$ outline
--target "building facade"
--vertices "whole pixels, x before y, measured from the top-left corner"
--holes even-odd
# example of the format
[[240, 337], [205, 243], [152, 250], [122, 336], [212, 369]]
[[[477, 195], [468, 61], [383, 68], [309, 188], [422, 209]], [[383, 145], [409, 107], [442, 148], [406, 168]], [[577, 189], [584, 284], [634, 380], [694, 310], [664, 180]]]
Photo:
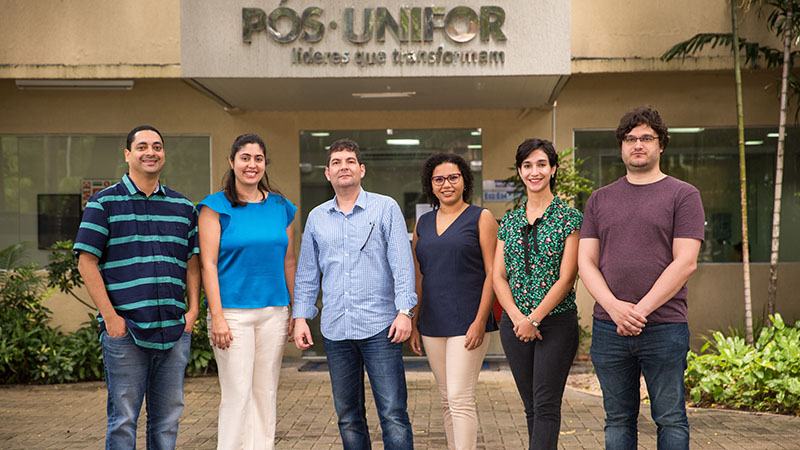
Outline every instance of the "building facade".
[[[671, 46], [700, 32], [727, 32], [730, 28], [729, 2], [723, 0], [656, 2], [613, 0], [539, 0], [535, 2], [451, 0], [430, 4], [387, 0], [351, 6], [350, 2], [281, 1], [169, 0], [42, 2], [1, 0], [4, 13], [0, 18], [0, 247], [27, 240], [42, 248], [70, 234], [87, 195], [118, 179], [126, 169], [122, 155], [126, 131], [139, 124], [153, 124], [165, 134], [167, 156], [164, 183], [197, 201], [219, 188], [230, 146], [237, 135], [251, 131], [264, 137], [271, 160], [269, 176], [300, 210], [295, 231], [299, 237], [308, 211], [333, 194], [323, 175], [325, 145], [340, 137], [354, 137], [364, 148], [367, 171], [364, 188], [394, 196], [405, 212], [409, 231], [423, 205], [418, 176], [422, 162], [434, 151], [462, 153], [481, 182], [473, 200], [501, 218], [509, 206], [494, 181], [511, 176], [515, 149], [528, 136], [552, 140], [558, 149], [574, 146], [596, 188], [624, 175], [613, 131], [621, 114], [645, 103], [657, 108], [671, 129], [671, 142], [662, 159], [662, 170], [699, 187], [706, 211], [707, 230], [698, 270], [690, 279], [689, 320], [694, 337], [743, 322], [743, 310], [736, 118], [732, 58], [724, 48], [682, 61], [663, 62], [658, 58]], [[778, 112], [776, 70], [747, 69], [743, 74], [748, 165], [754, 312], [762, 311], [767, 285]], [[789, 320], [800, 319], [800, 237], [796, 231], [800, 218], [800, 127], [789, 128], [785, 164], [777, 310]], [[58, 296], [48, 301], [57, 322], [69, 330], [85, 320], [86, 308]], [[780, 46], [754, 11], [743, 17], [741, 34], [750, 40]], [[579, 311], [585, 324], [590, 322], [592, 300], [579, 283]], [[35, 259], [45, 261], [46, 251], [37, 249]]]

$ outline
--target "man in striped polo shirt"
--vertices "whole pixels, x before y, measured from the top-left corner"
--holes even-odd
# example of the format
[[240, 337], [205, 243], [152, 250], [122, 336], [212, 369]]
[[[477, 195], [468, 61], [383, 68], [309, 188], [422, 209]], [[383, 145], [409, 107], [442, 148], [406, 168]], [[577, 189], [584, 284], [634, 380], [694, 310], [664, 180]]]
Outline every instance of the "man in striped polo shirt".
[[164, 142], [160, 133], [151, 126], [139, 126], [128, 133], [124, 157], [130, 169], [120, 182], [92, 196], [87, 204], [74, 247], [79, 256], [79, 269], [91, 297], [99, 311], [100, 335], [108, 394], [106, 448], [135, 448], [137, 422], [143, 399], [147, 400], [147, 449], [174, 449], [177, 437], [178, 420], [183, 408], [183, 377], [190, 354], [191, 331], [198, 313], [200, 284], [195, 206], [185, 197], [159, 183], [159, 176], [165, 161]]

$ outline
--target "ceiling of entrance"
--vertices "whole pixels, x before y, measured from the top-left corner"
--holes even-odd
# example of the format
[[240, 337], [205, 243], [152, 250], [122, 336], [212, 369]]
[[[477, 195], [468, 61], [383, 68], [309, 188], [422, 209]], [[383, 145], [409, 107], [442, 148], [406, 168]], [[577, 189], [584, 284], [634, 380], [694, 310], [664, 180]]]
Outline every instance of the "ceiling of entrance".
[[549, 75], [533, 76], [394, 78], [356, 78], [336, 79], [314, 78], [299, 79], [215, 78], [193, 78], [187, 80], [200, 90], [229, 108], [237, 108], [243, 110], [293, 111], [308, 110], [382, 110], [449, 109], [497, 109], [537, 107], [552, 104], [566, 80], [567, 76]]

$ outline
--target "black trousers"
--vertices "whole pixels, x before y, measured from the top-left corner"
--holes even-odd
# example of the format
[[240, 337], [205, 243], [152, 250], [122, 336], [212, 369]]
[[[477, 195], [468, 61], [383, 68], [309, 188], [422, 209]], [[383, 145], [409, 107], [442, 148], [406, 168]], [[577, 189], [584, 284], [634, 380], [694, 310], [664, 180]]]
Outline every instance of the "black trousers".
[[541, 323], [539, 329], [544, 339], [526, 343], [519, 340], [514, 334], [512, 321], [504, 311], [499, 325], [501, 342], [523, 403], [526, 415], [530, 450], [547, 449], [557, 449], [561, 420], [561, 404], [567, 377], [578, 347], [579, 335], [577, 312], [572, 311], [547, 316]]

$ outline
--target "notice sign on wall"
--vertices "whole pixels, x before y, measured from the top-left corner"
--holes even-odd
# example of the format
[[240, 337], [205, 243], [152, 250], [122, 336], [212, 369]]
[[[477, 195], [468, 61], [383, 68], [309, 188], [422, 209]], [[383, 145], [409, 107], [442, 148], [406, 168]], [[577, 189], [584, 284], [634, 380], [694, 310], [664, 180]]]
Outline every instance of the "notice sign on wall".
[[483, 189], [483, 202], [512, 202], [512, 195], [514, 191], [514, 185], [510, 183], [507, 183], [503, 180], [484, 180], [482, 185]]
[[83, 179], [81, 182], [81, 210], [85, 210], [86, 204], [91, 196], [95, 193], [100, 191], [116, 183], [118, 180], [104, 179]]

